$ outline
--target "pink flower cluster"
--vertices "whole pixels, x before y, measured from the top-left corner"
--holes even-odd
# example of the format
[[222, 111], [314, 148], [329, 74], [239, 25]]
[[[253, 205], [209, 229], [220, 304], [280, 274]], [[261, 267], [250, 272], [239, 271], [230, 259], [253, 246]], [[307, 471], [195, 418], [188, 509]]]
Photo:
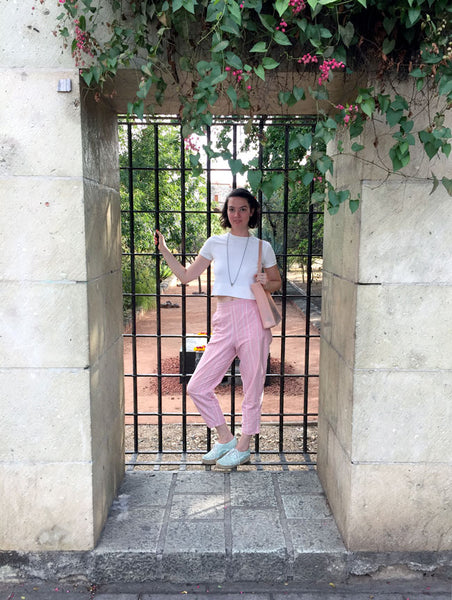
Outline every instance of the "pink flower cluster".
[[296, 15], [306, 8], [306, 4], [304, 0], [290, 0], [289, 3], [289, 7], [291, 7], [293, 15]]
[[318, 176], [313, 178], [313, 182], [317, 182], [322, 183], [323, 179], [322, 176]]
[[345, 68], [345, 64], [341, 61], [337, 62], [335, 58], [325, 60], [319, 68], [320, 70], [320, 76], [318, 80], [319, 85], [322, 85], [324, 81], [328, 79], [329, 73], [332, 69]]
[[286, 21], [283, 19], [281, 19], [279, 26], [276, 27], [276, 30], [279, 31], [279, 30], [284, 33], [286, 32], [286, 29], [288, 25]]
[[308, 64], [311, 62], [314, 63], [318, 63], [318, 58], [315, 54], [313, 57], [310, 53], [306, 54], [303, 57], [298, 59], [298, 63]]
[[83, 66], [86, 64], [82, 59], [82, 52], [88, 56], [93, 57], [94, 55], [90, 38], [89, 33], [88, 33], [79, 28], [79, 21], [77, 18], [75, 21], [75, 30], [76, 46], [74, 50], [73, 55], [75, 59], [78, 66]]
[[[239, 82], [242, 80], [243, 76], [243, 71], [242, 69], [232, 70], [232, 74], [237, 80]], [[225, 69], [227, 72], [231, 72], [231, 67], [227, 66], [226, 65]]]
[[[326, 59], [319, 67], [320, 72], [320, 76], [318, 80], [319, 85], [322, 85], [324, 81], [328, 79], [329, 74], [330, 70], [341, 68], [345, 68], [345, 64], [341, 61], [338, 62], [336, 59], [332, 58], [333, 59]], [[298, 63], [301, 64], [318, 63], [318, 56], [313, 56], [309, 53], [298, 59]]]
[[185, 145], [185, 149], [186, 151], [190, 151], [196, 153], [199, 151], [199, 147], [197, 146], [196, 141], [192, 136], [189, 137], [184, 139]]
[[351, 121], [355, 120], [358, 112], [360, 108], [356, 105], [351, 105], [347, 104], [346, 106], [341, 105], [343, 104], [339, 104], [335, 106], [340, 110], [344, 111], [344, 125], [347, 126], [350, 122]]
[[[241, 69], [232, 70], [230, 66], [226, 66], [224, 71], [231, 72], [232, 74], [236, 79], [239, 84], [244, 78], [243, 75], [243, 70]], [[247, 90], [250, 91], [251, 89], [251, 85], [247, 85]], [[244, 81], [248, 80], [248, 76], [246, 76]]]

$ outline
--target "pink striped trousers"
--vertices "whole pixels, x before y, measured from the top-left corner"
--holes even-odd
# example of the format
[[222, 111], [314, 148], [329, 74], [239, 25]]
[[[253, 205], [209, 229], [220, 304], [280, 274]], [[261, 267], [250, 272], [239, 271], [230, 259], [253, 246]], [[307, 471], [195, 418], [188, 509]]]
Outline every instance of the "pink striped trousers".
[[187, 387], [188, 392], [208, 427], [212, 428], [223, 425], [226, 421], [218, 400], [214, 392], [215, 388], [222, 380], [235, 357], [239, 358], [244, 397], [242, 404], [242, 434], [253, 435], [259, 433], [264, 384], [270, 343], [272, 338], [271, 330], [263, 329], [255, 300], [237, 299], [219, 304], [212, 320], [213, 334]]

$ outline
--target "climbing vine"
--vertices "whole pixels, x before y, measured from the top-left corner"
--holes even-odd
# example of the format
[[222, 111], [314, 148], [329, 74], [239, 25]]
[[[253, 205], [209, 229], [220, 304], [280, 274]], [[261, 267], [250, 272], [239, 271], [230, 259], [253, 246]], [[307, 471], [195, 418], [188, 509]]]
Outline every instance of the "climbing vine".
[[[128, 111], [139, 118], [163, 105], [169, 84], [178, 90], [184, 137], [189, 140], [192, 133], [201, 135], [212, 122], [216, 107], [227, 98], [231, 114], [255, 114], [253, 91], [258, 82], [265, 82], [278, 72], [293, 73], [295, 82], [301, 81], [297, 74], [312, 74], [312, 84], [306, 88], [295, 85], [280, 89], [276, 95], [282, 111], [311, 96], [317, 107], [317, 121], [313, 133], [293, 133], [289, 147], [305, 149], [309, 163], [302, 170], [303, 183], [308, 185], [314, 180], [325, 183], [321, 191], [316, 190], [313, 200], [327, 203], [329, 212], [334, 214], [343, 202], [348, 201], [351, 211], [357, 210], [359, 198], [352, 198], [349, 190], [336, 190], [329, 180], [334, 171], [334, 157], [327, 154], [327, 144], [338, 139], [339, 151], [343, 151], [343, 137], [350, 139], [350, 152], [357, 156], [365, 147], [360, 137], [367, 122], [377, 119], [385, 125], [393, 140], [389, 150], [390, 172], [399, 172], [410, 163], [412, 149], [420, 143], [429, 160], [441, 155], [449, 157], [451, 149], [451, 129], [445, 126], [445, 112], [452, 107], [452, 8], [448, 0], [144, 0], [103, 3], [91, 0], [59, 0], [62, 11], [58, 18], [58, 31], [71, 51], [86, 84], [101, 94], [104, 84], [113, 78], [121, 67], [133, 67], [141, 70], [135, 97], [130, 99]], [[376, 85], [359, 89], [355, 98], [347, 104], [336, 104], [330, 97], [331, 81], [340, 74], [364, 73], [371, 71]], [[255, 192], [264, 184], [255, 162], [247, 164], [234, 158], [226, 147], [219, 152], [207, 145], [205, 149], [211, 158], [219, 155], [228, 160], [233, 173], [246, 173]], [[414, 132], [413, 106], [416, 94], [435, 96], [437, 107], [423, 130]], [[408, 98], [386, 83], [391, 80], [412, 82], [414, 91]], [[452, 180], [444, 177], [439, 181], [432, 172], [433, 191], [441, 182], [452, 196]], [[189, 158], [193, 169], [199, 168], [200, 153], [193, 150]]]

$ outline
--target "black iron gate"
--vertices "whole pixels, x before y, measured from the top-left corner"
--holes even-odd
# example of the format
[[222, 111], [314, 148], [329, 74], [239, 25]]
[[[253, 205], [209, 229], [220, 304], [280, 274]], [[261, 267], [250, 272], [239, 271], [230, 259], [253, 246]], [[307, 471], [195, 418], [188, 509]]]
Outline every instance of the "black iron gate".
[[[247, 185], [242, 175], [242, 159], [253, 157], [253, 175], [264, 183], [258, 197], [262, 206], [262, 216], [257, 233], [273, 245], [283, 279], [281, 291], [273, 296], [281, 307], [282, 323], [273, 333], [263, 405], [261, 434], [256, 436], [252, 468], [301, 468], [315, 464], [318, 385], [319, 328], [323, 216], [309, 201], [315, 183], [300, 180], [300, 169], [307, 158], [302, 155], [293, 156], [290, 145], [294, 135], [308, 135], [315, 123], [309, 118], [260, 117], [255, 119], [217, 118], [204, 137], [184, 139], [177, 117], [154, 117], [141, 123], [120, 119], [120, 140], [124, 313], [126, 455], [128, 468], [195, 468], [212, 443], [210, 430], [203, 425], [186, 392], [187, 382], [210, 334], [210, 323], [216, 300], [211, 297], [212, 275], [209, 268], [204, 278], [187, 286], [178, 286], [153, 245], [153, 231], [158, 229], [164, 232], [169, 246], [183, 263], [193, 260], [206, 237], [219, 231], [218, 215], [223, 199], [231, 188]], [[240, 427], [240, 366], [234, 362], [219, 391], [227, 418], [234, 432]], [[207, 141], [219, 148], [229, 148], [229, 162], [223, 162], [203, 149]]]

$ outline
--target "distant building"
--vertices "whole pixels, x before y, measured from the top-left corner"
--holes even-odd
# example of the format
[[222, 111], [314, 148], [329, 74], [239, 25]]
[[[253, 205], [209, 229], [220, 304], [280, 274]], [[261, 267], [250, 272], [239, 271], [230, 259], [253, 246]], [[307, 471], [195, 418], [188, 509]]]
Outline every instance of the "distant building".
[[231, 190], [231, 185], [221, 182], [212, 182], [211, 187], [211, 193], [212, 209], [215, 211], [221, 211], [226, 197]]

